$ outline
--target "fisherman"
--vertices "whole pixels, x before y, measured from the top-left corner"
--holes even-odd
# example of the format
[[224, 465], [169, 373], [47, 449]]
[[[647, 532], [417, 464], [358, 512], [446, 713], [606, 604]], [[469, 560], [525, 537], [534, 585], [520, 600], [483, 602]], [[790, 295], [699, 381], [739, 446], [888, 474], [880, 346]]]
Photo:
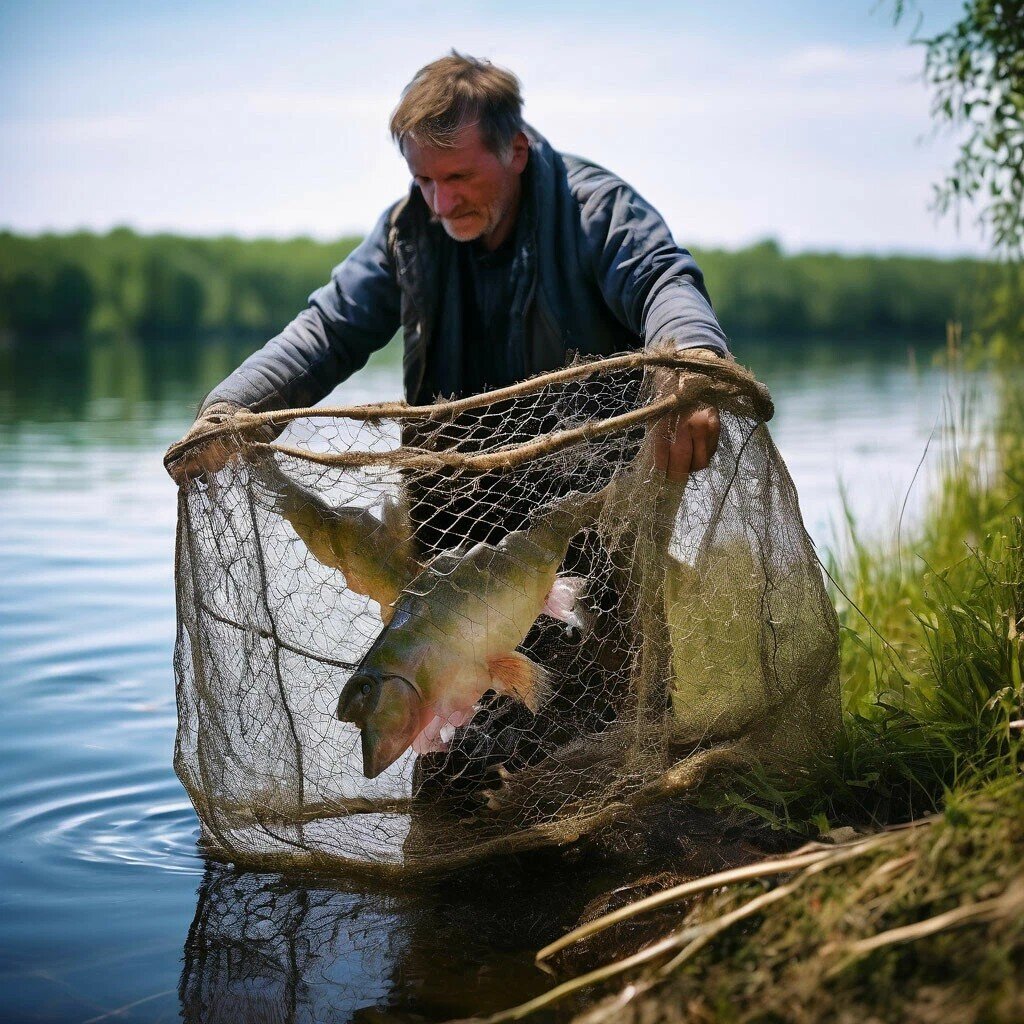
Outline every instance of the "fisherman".
[[[368, 236], [333, 272], [330, 282], [311, 294], [307, 308], [206, 396], [193, 430], [197, 432], [240, 408], [261, 411], [313, 405], [365, 364], [371, 354], [404, 329], [404, 396], [411, 405], [475, 394], [564, 366], [574, 355], [603, 356], [671, 340], [678, 348], [704, 348], [727, 356], [727, 343], [692, 255], [677, 245], [660, 215], [628, 185], [601, 166], [555, 151], [545, 138], [524, 123], [519, 80], [505, 68], [454, 52], [423, 67], [406, 87], [389, 127], [413, 178], [408, 194], [384, 212]], [[655, 454], [658, 465], [676, 481], [706, 466], [717, 444], [718, 424], [715, 410], [704, 409], [666, 427]], [[227, 452], [209, 446], [172, 466], [176, 481], [220, 467]]]
[[[660, 215], [626, 183], [599, 165], [555, 151], [546, 139], [523, 121], [520, 83], [514, 74], [491, 63], [454, 52], [423, 67], [406, 86], [389, 127], [413, 179], [408, 194], [387, 209], [361, 244], [335, 268], [330, 281], [311, 295], [306, 309], [208, 394], [190, 434], [197, 434], [242, 408], [257, 412], [314, 405], [403, 329], [405, 398], [413, 406], [480, 393], [567, 365], [575, 356], [601, 356], [669, 343], [681, 349], [702, 348], [727, 357], [727, 345], [693, 256], [677, 245]], [[718, 411], [706, 408], [656, 424], [652, 443], [655, 467], [676, 484], [707, 465], [719, 441]], [[220, 468], [232, 452], [220, 444], [197, 449], [169, 467], [177, 482]], [[411, 515], [423, 552], [442, 548], [446, 537], [436, 533], [437, 516]], [[673, 387], [674, 379], [666, 373], [663, 387]]]

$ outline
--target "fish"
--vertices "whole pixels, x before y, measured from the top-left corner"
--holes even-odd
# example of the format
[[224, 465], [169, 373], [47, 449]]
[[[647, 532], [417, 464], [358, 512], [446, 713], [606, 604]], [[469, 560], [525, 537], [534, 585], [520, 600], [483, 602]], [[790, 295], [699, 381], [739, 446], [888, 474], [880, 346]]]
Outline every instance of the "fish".
[[549, 506], [526, 528], [508, 533], [498, 544], [479, 543], [436, 555], [406, 586], [395, 602], [393, 615], [351, 675], [340, 696], [335, 717], [360, 727], [364, 776], [372, 780], [412, 748], [418, 754], [444, 749], [447, 735], [474, 718], [479, 700], [488, 689], [508, 696], [537, 713], [551, 685], [546, 671], [518, 649], [542, 612], [579, 628], [587, 627], [588, 615], [579, 602], [585, 580], [558, 574], [573, 536], [597, 518], [605, 492], [593, 495], [570, 494]]
[[422, 568], [415, 556], [411, 526], [401, 503], [384, 496], [379, 520], [368, 508], [353, 506], [332, 507], [310, 489], [299, 484], [284, 473], [272, 456], [253, 463], [252, 470], [269, 497], [269, 507], [287, 520], [316, 560], [343, 573], [347, 588], [369, 598], [379, 605], [382, 622], [386, 625], [392, 618], [392, 606], [405, 586]]

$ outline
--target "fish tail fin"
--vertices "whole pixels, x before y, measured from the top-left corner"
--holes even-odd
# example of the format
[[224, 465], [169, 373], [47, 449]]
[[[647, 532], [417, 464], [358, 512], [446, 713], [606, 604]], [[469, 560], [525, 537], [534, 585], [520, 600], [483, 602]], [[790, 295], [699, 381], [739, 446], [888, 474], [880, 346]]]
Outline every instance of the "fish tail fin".
[[549, 592], [541, 612], [564, 622], [570, 627], [576, 628], [584, 635], [589, 634], [594, 627], [595, 613], [580, 602], [580, 596], [587, 582], [585, 576], [559, 576]]
[[492, 684], [497, 691], [508, 695], [522, 702], [532, 711], [536, 713], [547, 698], [550, 688], [550, 677], [548, 671], [520, 652], [514, 651], [510, 654], [488, 660], [487, 665]]
[[251, 471], [264, 493], [264, 502], [267, 508], [287, 519], [301, 536], [305, 533], [323, 527], [330, 517], [331, 511], [318, 495], [286, 474], [273, 455], [251, 461]]

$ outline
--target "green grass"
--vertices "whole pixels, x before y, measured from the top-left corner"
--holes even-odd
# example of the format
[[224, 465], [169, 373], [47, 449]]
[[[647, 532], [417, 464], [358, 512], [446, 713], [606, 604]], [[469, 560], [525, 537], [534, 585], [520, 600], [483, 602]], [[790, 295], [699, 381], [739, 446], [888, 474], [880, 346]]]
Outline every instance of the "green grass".
[[[921, 522], [887, 542], [862, 537], [852, 516], [847, 513], [841, 559], [833, 558], [827, 569], [838, 584], [845, 731], [834, 751], [799, 778], [749, 780], [727, 789], [726, 802], [781, 827], [811, 833], [842, 824], [881, 825], [907, 820], [940, 809], [951, 790], [1017, 772], [1020, 761], [1020, 734], [1009, 726], [1023, 716], [1024, 616], [1024, 415], [1019, 374], [1007, 371], [996, 377], [996, 408], [979, 410], [980, 396], [951, 403], [940, 470]], [[958, 374], [951, 370], [952, 390], [960, 387]]]
[[[826, 866], [722, 887], [682, 908], [677, 927], [713, 929], [682, 962], [663, 957], [631, 976], [637, 987], [590, 1005], [586, 1019], [662, 1021], [1015, 1021], [1024, 1019], [1024, 802], [1021, 720], [1024, 712], [1024, 419], [1019, 365], [1003, 347], [994, 370], [995, 392], [989, 410], [970, 402], [952, 404], [941, 469], [922, 520], [890, 544], [863, 538], [849, 516], [841, 556], [828, 567], [845, 596], [836, 593], [841, 629], [845, 732], [835, 749], [797, 777], [724, 777], [709, 800], [721, 800], [733, 815], [809, 838], [849, 825], [862, 832], [935, 814], [935, 820]], [[718, 932], [713, 922], [773, 891], [773, 903]], [[984, 413], [971, 430], [971, 411]]]
[[[1024, 1019], [1024, 872], [1020, 851], [1024, 842], [1024, 779], [1006, 775], [950, 792], [942, 817], [934, 824], [894, 835], [892, 842], [816, 871], [811, 870], [779, 880], [793, 889], [756, 916], [721, 934], [626, 1007], [598, 1019], [653, 1022], [900, 1021], [1013, 1022]], [[781, 892], [770, 880], [719, 890], [689, 910], [687, 926], [706, 925], [762, 895]]]

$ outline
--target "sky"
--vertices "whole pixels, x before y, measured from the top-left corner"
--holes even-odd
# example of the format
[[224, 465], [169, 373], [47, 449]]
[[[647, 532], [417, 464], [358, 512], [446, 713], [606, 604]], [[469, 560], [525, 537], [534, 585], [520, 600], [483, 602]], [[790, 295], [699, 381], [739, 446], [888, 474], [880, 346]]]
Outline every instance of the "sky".
[[[405, 83], [419, 67], [453, 47], [511, 68], [522, 79], [526, 119], [560, 150], [583, 155], [617, 172], [660, 210], [682, 245], [735, 247], [773, 236], [787, 249], [956, 254], [986, 251], [969, 212], [959, 225], [928, 210], [932, 187], [952, 161], [956, 139], [932, 128], [921, 47], [910, 44], [917, 15], [894, 27], [891, 0], [808, 0], [613, 3], [465, 2], [201, 2], [0, 0], [0, 227], [26, 232], [130, 225], [138, 230], [329, 239], [365, 231], [408, 186], [408, 172], [387, 133], [388, 118]], [[954, 22], [963, 0], [919, 0], [922, 34]]]

